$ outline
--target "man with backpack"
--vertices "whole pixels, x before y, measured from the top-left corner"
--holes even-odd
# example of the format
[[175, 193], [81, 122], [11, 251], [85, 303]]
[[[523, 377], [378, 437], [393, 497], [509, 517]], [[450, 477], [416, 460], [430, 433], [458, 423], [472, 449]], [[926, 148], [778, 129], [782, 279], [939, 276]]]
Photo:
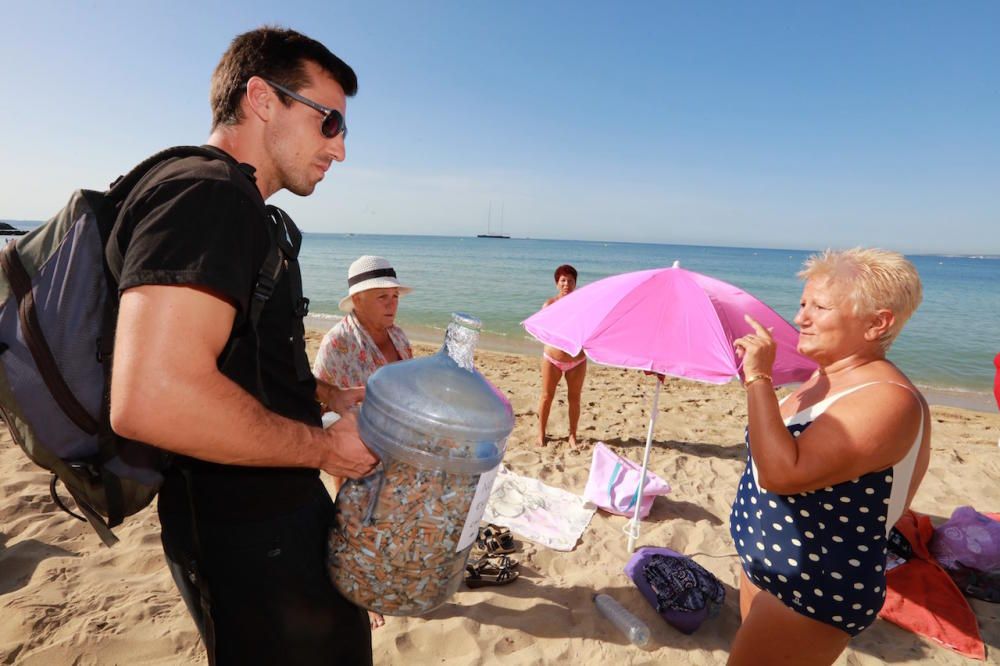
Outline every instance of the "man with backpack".
[[[264, 200], [281, 189], [308, 196], [333, 162], [345, 159], [345, 98], [356, 93], [356, 73], [321, 44], [290, 29], [261, 28], [236, 37], [214, 71], [211, 84], [213, 128], [207, 143], [213, 155], [172, 158], [153, 168], [125, 198], [109, 244], [121, 250], [120, 299], [112, 368], [110, 422], [117, 435], [150, 444], [174, 455], [157, 500], [164, 550], [171, 573], [202, 635], [212, 663], [371, 664], [370, 628], [365, 612], [344, 599], [329, 582], [324, 554], [334, 508], [317, 470], [357, 479], [369, 473], [378, 461], [359, 439], [351, 406], [361, 399], [362, 390], [337, 392], [314, 383], [304, 348], [303, 319], [307, 306], [294, 256], [297, 231], [284, 215], [265, 207]], [[275, 242], [284, 249], [276, 265], [277, 283], [268, 283], [263, 269]], [[343, 417], [328, 430], [321, 429], [320, 400]], [[265, 305], [252, 317], [257, 300]]]

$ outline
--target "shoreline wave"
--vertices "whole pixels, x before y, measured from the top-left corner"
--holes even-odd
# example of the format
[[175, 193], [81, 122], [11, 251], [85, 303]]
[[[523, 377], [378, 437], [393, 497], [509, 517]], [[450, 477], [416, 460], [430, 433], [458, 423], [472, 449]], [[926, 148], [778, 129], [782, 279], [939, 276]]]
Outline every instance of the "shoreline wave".
[[[956, 407], [984, 413], [998, 413], [998, 409], [993, 395], [988, 391], [981, 391], [967, 387], [935, 385], [917, 378], [913, 381], [923, 393], [929, 404]], [[527, 335], [522, 339], [485, 330], [480, 335], [480, 348], [485, 351], [526, 356], [540, 356], [543, 345]], [[407, 323], [404, 328], [412, 343], [437, 346], [442, 343], [444, 327], [417, 325]], [[341, 316], [322, 313], [310, 313], [306, 319], [306, 328], [323, 333], [342, 318]]]

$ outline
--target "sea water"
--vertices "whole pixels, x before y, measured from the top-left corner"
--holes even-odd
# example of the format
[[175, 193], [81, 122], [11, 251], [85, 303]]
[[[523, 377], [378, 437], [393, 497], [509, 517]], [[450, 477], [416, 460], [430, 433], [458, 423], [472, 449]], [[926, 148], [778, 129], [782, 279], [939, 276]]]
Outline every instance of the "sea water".
[[[617, 273], [670, 266], [676, 259], [685, 268], [727, 281], [754, 294], [791, 322], [798, 307], [802, 286], [796, 275], [812, 251], [605, 242], [459, 237], [333, 234], [305, 233], [301, 257], [305, 294], [311, 299], [311, 313], [335, 318], [338, 302], [347, 292], [346, 278], [348, 265], [361, 254], [384, 255], [396, 269], [401, 282], [415, 290], [401, 300], [397, 321], [416, 339], [437, 339], [441, 333], [421, 333], [446, 326], [451, 311], [475, 311], [484, 323], [483, 347], [531, 353], [539, 348], [519, 325], [555, 293], [553, 269], [567, 262], [579, 270], [578, 287]], [[888, 357], [922, 387], [968, 395], [957, 402], [989, 408], [994, 369], [992, 359], [1000, 350], [1000, 257], [910, 255], [923, 281], [924, 301], [891, 349]]]
[[[617, 273], [670, 266], [677, 259], [681, 266], [731, 283], [754, 294], [791, 322], [797, 309], [802, 285], [795, 275], [812, 251], [584, 241], [428, 236], [305, 233], [300, 257], [305, 295], [311, 299], [311, 326], [327, 327], [339, 319], [338, 301], [347, 293], [346, 277], [349, 264], [364, 253], [384, 256], [393, 264], [401, 281], [415, 290], [401, 300], [397, 321], [415, 341], [437, 342], [454, 311], [476, 312], [483, 323], [481, 348], [535, 354], [540, 348], [519, 323], [538, 310], [546, 299], [555, 294], [553, 273], [558, 264], [569, 263], [579, 270], [579, 287]], [[1000, 256], [907, 255], [920, 272], [925, 299], [890, 350], [889, 357], [917, 384], [934, 392], [934, 401], [997, 411], [991, 392], [994, 373], [993, 358], [1000, 350]], [[37, 223], [18, 223], [16, 227], [31, 230]]]

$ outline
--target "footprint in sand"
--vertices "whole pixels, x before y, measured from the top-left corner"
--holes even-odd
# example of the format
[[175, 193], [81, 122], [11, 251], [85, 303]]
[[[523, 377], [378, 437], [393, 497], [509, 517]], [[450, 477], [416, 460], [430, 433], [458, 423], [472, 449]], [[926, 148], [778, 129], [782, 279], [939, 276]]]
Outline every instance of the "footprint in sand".
[[504, 637], [495, 644], [493, 648], [494, 655], [497, 657], [505, 657], [532, 645], [535, 641], [529, 635], [522, 632], [516, 632], [513, 636], [509, 635]]

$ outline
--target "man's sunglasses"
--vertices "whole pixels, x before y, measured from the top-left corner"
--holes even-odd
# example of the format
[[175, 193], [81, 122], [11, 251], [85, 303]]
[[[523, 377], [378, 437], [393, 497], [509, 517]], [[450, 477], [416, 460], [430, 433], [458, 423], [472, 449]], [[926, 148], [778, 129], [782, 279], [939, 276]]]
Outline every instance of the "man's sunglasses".
[[347, 130], [344, 117], [339, 110], [326, 107], [299, 94], [279, 84], [273, 82], [266, 79], [262, 79], [273, 88], [297, 101], [306, 105], [324, 114], [320, 129], [323, 135], [328, 138], [333, 138], [340, 134], [346, 138]]

